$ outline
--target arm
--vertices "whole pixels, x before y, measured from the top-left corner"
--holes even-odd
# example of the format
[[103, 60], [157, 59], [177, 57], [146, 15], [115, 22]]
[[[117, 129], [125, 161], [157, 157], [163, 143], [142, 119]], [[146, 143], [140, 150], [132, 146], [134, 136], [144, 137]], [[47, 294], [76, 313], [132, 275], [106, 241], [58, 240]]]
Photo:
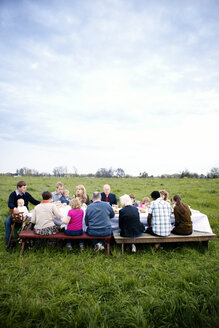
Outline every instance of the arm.
[[152, 214], [150, 214], [152, 213], [148, 214], [147, 223], [149, 228], [151, 226]]
[[34, 198], [28, 193], [28, 200], [31, 204], [36, 205], [40, 204], [40, 201], [39, 201]]
[[84, 218], [86, 226], [88, 226], [88, 218], [89, 212], [89, 208], [87, 208], [85, 214], [85, 220]]
[[16, 195], [15, 192], [13, 192], [9, 195], [8, 206], [11, 210], [12, 209], [16, 208], [15, 195]]
[[111, 206], [110, 207], [110, 218], [113, 218], [115, 216], [115, 212], [113, 210]]
[[63, 224], [69, 224], [69, 223], [71, 219], [71, 217], [67, 216], [65, 220], [62, 221]]
[[32, 213], [31, 223], [36, 224], [36, 213], [35, 208]]
[[53, 206], [53, 212], [54, 216], [58, 219], [61, 219], [62, 217], [62, 215], [60, 211], [54, 203]]

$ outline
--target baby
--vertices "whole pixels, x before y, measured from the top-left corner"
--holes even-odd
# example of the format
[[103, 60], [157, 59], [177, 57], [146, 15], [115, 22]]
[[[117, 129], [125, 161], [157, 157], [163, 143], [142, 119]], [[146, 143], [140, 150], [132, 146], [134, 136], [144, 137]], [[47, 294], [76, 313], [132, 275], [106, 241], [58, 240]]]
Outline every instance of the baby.
[[[24, 199], [20, 198], [22, 199], [18, 199], [17, 202], [17, 206], [18, 212], [22, 212], [23, 213], [23, 217], [25, 217], [25, 219], [28, 215], [28, 210], [26, 206], [24, 206]], [[21, 215], [22, 217], [22, 214]]]
[[69, 204], [69, 200], [71, 200], [71, 197], [69, 197], [69, 190], [65, 189], [63, 192], [63, 195], [60, 199], [61, 203], [64, 203], [68, 205]]

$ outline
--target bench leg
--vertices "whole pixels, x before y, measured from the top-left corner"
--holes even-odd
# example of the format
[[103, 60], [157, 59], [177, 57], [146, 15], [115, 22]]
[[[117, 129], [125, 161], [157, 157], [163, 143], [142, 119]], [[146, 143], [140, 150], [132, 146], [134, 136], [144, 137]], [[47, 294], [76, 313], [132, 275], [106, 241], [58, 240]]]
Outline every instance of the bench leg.
[[124, 243], [121, 244], [122, 255], [124, 255]]
[[202, 245], [207, 248], [208, 251], [209, 242], [210, 241], [202, 241]]
[[24, 255], [23, 254], [25, 248], [26, 240], [24, 239], [22, 239], [22, 245], [20, 255]]
[[110, 256], [110, 242], [108, 241], [106, 241], [107, 245], [107, 255]]

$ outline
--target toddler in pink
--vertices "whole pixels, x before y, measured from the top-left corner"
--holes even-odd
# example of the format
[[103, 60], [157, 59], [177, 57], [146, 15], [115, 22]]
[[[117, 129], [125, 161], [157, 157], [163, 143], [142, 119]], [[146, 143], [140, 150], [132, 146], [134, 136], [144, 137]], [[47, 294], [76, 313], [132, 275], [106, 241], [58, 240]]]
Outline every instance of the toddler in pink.
[[[65, 231], [66, 234], [70, 236], [78, 236], [82, 234], [83, 234], [83, 220], [84, 212], [81, 208], [81, 203], [79, 199], [75, 198], [71, 200], [70, 201], [69, 203], [71, 207], [71, 210], [69, 210], [66, 220], [62, 221], [62, 223], [67, 224], [67, 228]], [[66, 245], [68, 249], [72, 250], [71, 240], [68, 240]], [[82, 243], [80, 240], [80, 248], [83, 249], [84, 247], [83, 241]]]

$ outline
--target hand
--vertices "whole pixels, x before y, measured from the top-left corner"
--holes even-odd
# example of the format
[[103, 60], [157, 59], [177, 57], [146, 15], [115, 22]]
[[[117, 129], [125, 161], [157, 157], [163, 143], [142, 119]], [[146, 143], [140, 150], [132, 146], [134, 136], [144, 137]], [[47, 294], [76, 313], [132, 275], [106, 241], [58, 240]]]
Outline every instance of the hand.
[[19, 211], [16, 207], [13, 209], [13, 213], [18, 213]]

